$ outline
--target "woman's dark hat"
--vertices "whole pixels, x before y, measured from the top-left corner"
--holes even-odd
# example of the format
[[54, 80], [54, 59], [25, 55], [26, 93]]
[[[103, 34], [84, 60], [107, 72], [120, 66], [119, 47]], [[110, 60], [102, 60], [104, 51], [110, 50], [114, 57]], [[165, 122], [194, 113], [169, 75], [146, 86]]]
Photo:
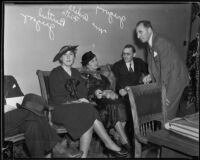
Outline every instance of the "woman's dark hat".
[[47, 104], [45, 100], [45, 99], [38, 95], [31, 93], [30, 94], [26, 94], [24, 97], [21, 105], [17, 103], [18, 104], [16, 104], [18, 108], [23, 108], [28, 110], [40, 116], [44, 116], [43, 111], [45, 107]]
[[92, 60], [96, 55], [91, 51], [84, 53], [82, 57], [82, 62], [80, 63], [84, 66], [85, 66], [90, 62], [88, 61]]
[[53, 62], [54, 62], [60, 59], [60, 57], [68, 51], [76, 51], [76, 50], [78, 46], [78, 45], [73, 46], [71, 45], [66, 45], [65, 47], [64, 45], [56, 55], [53, 60]]

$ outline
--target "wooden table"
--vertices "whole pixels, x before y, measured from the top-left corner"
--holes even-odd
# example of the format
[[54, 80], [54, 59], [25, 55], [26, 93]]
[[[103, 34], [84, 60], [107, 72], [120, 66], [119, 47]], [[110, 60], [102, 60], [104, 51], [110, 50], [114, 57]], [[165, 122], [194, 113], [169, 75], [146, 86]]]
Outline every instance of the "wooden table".
[[151, 134], [150, 134], [148, 139], [150, 143], [160, 146], [161, 150], [161, 155], [160, 153], [161, 158], [183, 158], [192, 158], [199, 157], [199, 142], [198, 142], [194, 140], [172, 132], [165, 129], [158, 131]]

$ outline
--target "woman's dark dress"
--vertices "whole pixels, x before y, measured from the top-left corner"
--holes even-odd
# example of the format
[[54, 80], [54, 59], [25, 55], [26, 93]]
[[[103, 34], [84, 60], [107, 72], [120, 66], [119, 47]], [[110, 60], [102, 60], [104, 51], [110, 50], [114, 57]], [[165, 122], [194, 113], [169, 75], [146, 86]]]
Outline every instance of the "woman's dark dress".
[[85, 73], [83, 71], [82, 76], [85, 77], [87, 80], [88, 84], [87, 84], [89, 92], [88, 90], [88, 93], [89, 99], [95, 101], [97, 104], [97, 109], [99, 110], [100, 116], [106, 128], [113, 128], [118, 121], [120, 121], [122, 122], [127, 120], [126, 106], [125, 106], [121, 100], [122, 99], [118, 99], [114, 100], [105, 98], [97, 99], [94, 94], [97, 89], [103, 90], [107, 90], [110, 89], [110, 83], [109, 81], [104, 75], [100, 74], [101, 79], [96, 78], [93, 74], [87, 73], [89, 72]]
[[[98, 112], [93, 105], [92, 105], [88, 103], [83, 103], [63, 104], [80, 98], [87, 98], [87, 89], [84, 84], [84, 81], [81, 76], [79, 71], [74, 68], [71, 68], [71, 78], [68, 74], [60, 65], [52, 70], [49, 77], [49, 81], [50, 95], [52, 103], [54, 104], [55, 108], [52, 114], [52, 121], [55, 123], [64, 125], [64, 126], [72, 137], [73, 139], [77, 139], [81, 137], [93, 124], [96, 119], [100, 120]], [[76, 80], [77, 84], [76, 82], [77, 97], [74, 97], [70, 96], [69, 88], [66, 89], [66, 83], [73, 79]]]

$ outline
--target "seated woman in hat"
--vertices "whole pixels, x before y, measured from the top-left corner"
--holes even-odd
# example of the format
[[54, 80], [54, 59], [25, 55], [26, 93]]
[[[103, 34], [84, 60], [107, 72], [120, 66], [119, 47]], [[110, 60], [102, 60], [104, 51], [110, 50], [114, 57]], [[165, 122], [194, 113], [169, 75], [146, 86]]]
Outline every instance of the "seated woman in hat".
[[127, 118], [126, 107], [123, 103], [118, 97], [118, 95], [111, 89], [110, 82], [105, 76], [100, 73], [99, 67], [96, 55], [91, 51], [84, 53], [82, 57], [82, 67], [83, 65], [85, 71], [81, 74], [88, 80], [86, 81], [90, 84], [87, 84], [89, 90], [88, 94], [89, 98], [90, 99], [94, 101], [98, 104], [98, 109], [100, 113], [107, 113], [107, 117], [103, 114], [102, 118], [104, 123], [104, 126], [109, 129], [111, 128], [115, 128], [117, 132], [120, 136], [121, 143], [130, 151], [130, 144], [128, 143], [128, 139], [125, 132], [125, 126]]
[[59, 52], [54, 58], [54, 62], [58, 60], [60, 63], [60, 65], [52, 70], [49, 77], [49, 81], [50, 95], [52, 103], [55, 107], [54, 111], [52, 113], [52, 120], [54, 123], [58, 123], [62, 125], [66, 128], [73, 139], [75, 140], [80, 138], [80, 149], [83, 153], [82, 158], [87, 157], [88, 151], [90, 144], [92, 136], [93, 130], [94, 130], [103, 142], [107, 150], [111, 154], [116, 157], [126, 157], [127, 151], [115, 144], [109, 136], [106, 131], [100, 119], [98, 112], [93, 105], [88, 102], [87, 98], [87, 89], [84, 80], [81, 76], [80, 72], [76, 69], [72, 67], [75, 60], [77, 48], [79, 46], [71, 46], [67, 45], [62, 47]]

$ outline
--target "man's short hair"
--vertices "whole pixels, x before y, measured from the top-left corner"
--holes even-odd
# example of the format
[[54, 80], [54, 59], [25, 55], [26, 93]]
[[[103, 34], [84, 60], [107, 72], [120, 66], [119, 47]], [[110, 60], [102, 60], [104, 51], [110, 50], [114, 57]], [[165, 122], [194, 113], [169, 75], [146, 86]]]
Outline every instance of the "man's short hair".
[[141, 24], [143, 24], [145, 28], [152, 28], [151, 22], [147, 20], [142, 20], [138, 22], [137, 21], [136, 27], [137, 27]]
[[124, 49], [127, 48], [132, 48], [133, 53], [137, 52], [136, 51], [134, 46], [130, 44], [128, 44], [124, 46], [122, 53], [123, 54]]

